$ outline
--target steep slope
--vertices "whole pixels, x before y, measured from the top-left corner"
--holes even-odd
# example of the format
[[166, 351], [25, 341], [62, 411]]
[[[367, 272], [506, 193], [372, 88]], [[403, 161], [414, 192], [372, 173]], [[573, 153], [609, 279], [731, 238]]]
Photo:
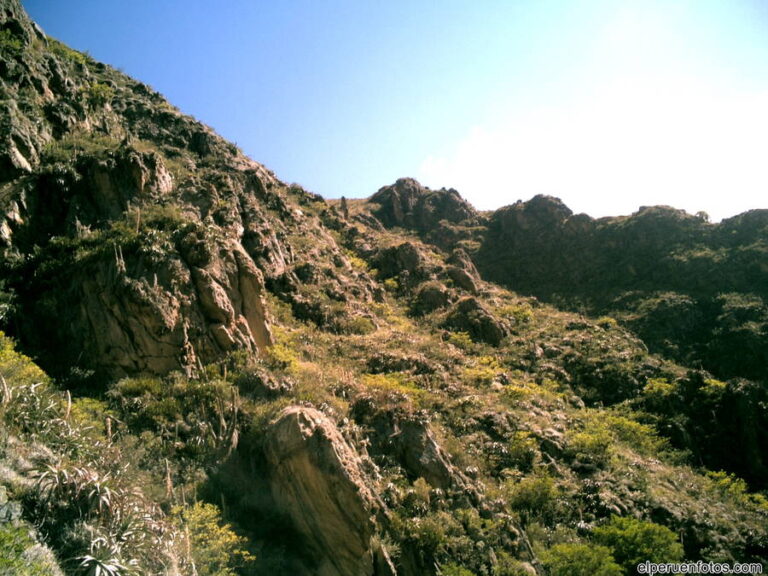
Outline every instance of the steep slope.
[[[759, 446], [768, 440], [768, 418], [762, 406], [768, 394], [768, 308], [765, 303], [768, 242], [768, 211], [755, 210], [717, 224], [709, 224], [703, 214], [693, 216], [665, 206], [645, 207], [630, 216], [595, 220], [584, 214], [576, 215], [556, 197], [539, 196], [480, 217], [471, 211], [460, 212], [450, 225], [458, 233], [448, 246], [463, 246], [484, 278], [574, 310], [613, 317], [635, 332], [651, 350], [686, 365], [707, 370], [717, 377], [734, 379], [727, 393], [705, 409], [696, 401], [680, 398], [665, 408], [666, 418], [683, 412], [686, 422], [681, 431], [678, 424], [668, 432], [678, 445], [691, 451], [708, 465], [737, 472], [759, 487], [768, 484], [768, 471]], [[436, 242], [414, 218], [390, 219], [392, 200], [401, 183], [383, 189], [363, 204], [387, 226], [404, 225], [428, 240]], [[408, 206], [417, 206], [445, 192], [432, 192], [408, 180]], [[628, 397], [623, 393], [598, 399], [613, 402]], [[735, 449], [731, 441], [734, 437], [742, 439]], [[464, 202], [453, 193], [457, 206]]]
[[[280, 180], [145, 86], [54, 41], [32, 25], [15, 0], [0, 0], [0, 74], [5, 132], [1, 162], [3, 322], [17, 342], [0, 335], [0, 484], [9, 501], [0, 520], [0, 556], [18, 564], [35, 557], [55, 571], [50, 557], [33, 556], [37, 540], [51, 548], [64, 574], [169, 574], [501, 575], [572, 573], [579, 559], [593, 557], [605, 574], [632, 573], [628, 559], [767, 561], [766, 499], [734, 474], [718, 471], [721, 462], [752, 480], [763, 478], [764, 388], [740, 381], [724, 382], [649, 353], [643, 341], [610, 318], [591, 319], [490, 284], [483, 258], [495, 226], [451, 190], [429, 191], [408, 178], [382, 189], [369, 201], [330, 202]], [[750, 459], [741, 469], [714, 448], [735, 439]], [[559, 206], [546, 226], [572, 217]], [[53, 380], [17, 349], [25, 350], [54, 376]], [[551, 200], [537, 198], [535, 210], [547, 212]], [[7, 543], [31, 526], [31, 537]]]
[[249, 160], [207, 128], [174, 110], [153, 90], [46, 37], [28, 19], [16, 2], [3, 2], [2, 19], [4, 49], [0, 69], [4, 142], [0, 154], [3, 217], [2, 230], [2, 266], [15, 311], [10, 327], [54, 374], [73, 369], [83, 373], [95, 370], [113, 375], [142, 372], [164, 373], [178, 367], [194, 371], [203, 363], [233, 349], [256, 350], [270, 343], [269, 325], [261, 299], [264, 270], [279, 272], [285, 263], [267, 210], [288, 212], [279, 183], [261, 166]]
[[763, 381], [767, 379], [768, 287], [768, 210], [754, 210], [712, 225], [704, 214], [693, 215], [665, 206], [643, 207], [632, 216], [594, 219], [584, 214], [575, 214], [557, 198], [540, 195], [480, 216], [454, 191], [430, 191], [412, 180], [404, 179], [379, 191], [368, 200], [371, 212], [387, 229], [397, 225], [413, 231], [428, 241], [445, 249], [462, 245], [484, 278], [525, 294], [596, 315], [611, 314], [637, 332], [653, 350], [690, 365], [701, 365], [721, 377], [742, 377]]

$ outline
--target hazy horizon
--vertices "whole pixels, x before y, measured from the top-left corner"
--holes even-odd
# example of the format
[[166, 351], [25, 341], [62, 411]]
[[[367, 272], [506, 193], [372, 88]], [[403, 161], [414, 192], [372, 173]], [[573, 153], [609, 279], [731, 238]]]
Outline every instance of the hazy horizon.
[[492, 209], [543, 193], [558, 197], [574, 211], [595, 217], [631, 214], [644, 205], [665, 204], [691, 212], [706, 211], [714, 222], [754, 208], [767, 208], [768, 172], [763, 166], [768, 146], [768, 6], [758, 0], [722, 1], [544, 1], [465, 3], [392, 2], [380, 4], [339, 1], [320, 5], [307, 0], [278, 3], [234, 1], [214, 8], [204, 2], [119, 2], [26, 0], [21, 3], [48, 34], [153, 86], [183, 111], [206, 123], [285, 180], [296, 182], [327, 197], [365, 197], [401, 177], [413, 177], [431, 188], [454, 187], [479, 210]]

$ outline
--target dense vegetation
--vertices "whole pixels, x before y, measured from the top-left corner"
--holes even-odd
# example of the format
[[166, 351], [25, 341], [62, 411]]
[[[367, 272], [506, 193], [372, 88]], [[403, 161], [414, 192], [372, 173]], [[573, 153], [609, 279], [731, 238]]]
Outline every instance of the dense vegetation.
[[716, 225], [671, 209], [649, 208], [632, 217], [595, 221], [575, 215], [553, 199], [539, 198], [486, 215], [477, 214], [454, 190], [427, 191], [412, 180], [401, 180], [368, 199], [328, 202], [296, 185], [287, 185], [148, 88], [38, 32], [14, 0], [1, 0], [0, 120], [7, 129], [0, 150], [0, 320], [6, 333], [0, 336], [0, 574], [177, 575], [286, 574], [522, 575], [632, 574], [638, 561], [698, 560], [760, 562], [768, 560], [767, 440], [765, 224], [759, 211]]

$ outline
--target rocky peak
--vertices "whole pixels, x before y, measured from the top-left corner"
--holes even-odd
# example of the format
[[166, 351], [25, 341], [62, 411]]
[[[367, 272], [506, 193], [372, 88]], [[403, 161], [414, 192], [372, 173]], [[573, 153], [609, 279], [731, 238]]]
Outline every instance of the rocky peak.
[[520, 201], [512, 205], [500, 209], [493, 214], [491, 220], [503, 230], [508, 231], [514, 229], [531, 230], [535, 229], [560, 227], [573, 213], [560, 199], [546, 195], [538, 195], [525, 202]]
[[385, 227], [398, 226], [413, 229], [421, 233], [427, 233], [433, 230], [442, 219], [452, 223], [457, 223], [476, 217], [476, 210], [464, 200], [455, 189], [430, 190], [411, 178], [398, 179], [393, 185], [382, 187], [369, 201], [380, 206], [372, 211]]

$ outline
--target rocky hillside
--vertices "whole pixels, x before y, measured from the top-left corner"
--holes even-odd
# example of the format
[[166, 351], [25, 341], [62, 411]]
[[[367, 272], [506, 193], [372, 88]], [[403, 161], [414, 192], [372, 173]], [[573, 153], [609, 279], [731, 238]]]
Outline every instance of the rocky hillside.
[[[665, 208], [650, 208], [628, 218], [594, 221], [542, 196], [486, 215], [477, 212], [454, 190], [429, 190], [406, 178], [364, 200], [329, 201], [283, 181], [202, 125], [174, 108], [152, 89], [48, 37], [29, 20], [17, 0], [0, 0], [0, 74], [2, 137], [0, 144], [0, 405], [0, 569], [14, 574], [323, 575], [632, 575], [637, 559], [765, 562], [768, 558], [766, 446], [768, 402], [759, 340], [728, 367], [717, 363], [737, 336], [765, 338], [761, 290], [764, 269], [752, 266], [766, 244], [761, 212], [717, 225]], [[694, 315], [700, 306], [715, 338], [656, 313], [688, 303]], [[697, 280], [699, 267], [717, 275], [716, 284]]]
[[489, 218], [487, 234], [477, 254], [478, 265], [486, 277], [525, 293], [598, 314], [610, 313], [641, 335], [651, 349], [692, 365], [701, 365], [722, 377], [742, 377], [767, 381], [768, 351], [768, 210], [755, 210], [711, 225], [703, 214], [693, 216], [668, 207], [644, 207], [632, 216], [594, 220], [585, 215], [575, 215], [557, 199], [540, 196], [526, 202], [500, 209]]
[[705, 214], [692, 215], [666, 206], [644, 207], [632, 216], [594, 219], [584, 214], [575, 214], [557, 198], [540, 196], [480, 216], [453, 190], [431, 191], [406, 178], [381, 190], [369, 199], [369, 210], [385, 228], [401, 227], [446, 250], [462, 247], [485, 279], [568, 309], [597, 316], [609, 314], [640, 335], [651, 350], [687, 365], [704, 368], [723, 378], [741, 377], [765, 382], [768, 378], [768, 210], [754, 210], [712, 225]]

